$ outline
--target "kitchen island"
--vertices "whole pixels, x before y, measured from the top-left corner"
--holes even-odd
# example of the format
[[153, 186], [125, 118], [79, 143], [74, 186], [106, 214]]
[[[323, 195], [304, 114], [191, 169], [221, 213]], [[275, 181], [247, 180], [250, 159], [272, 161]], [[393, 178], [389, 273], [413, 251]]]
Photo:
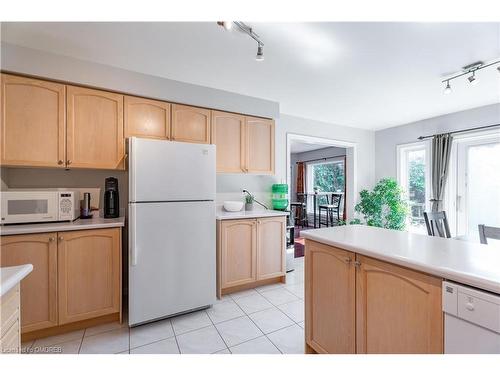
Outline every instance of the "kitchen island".
[[443, 353], [442, 281], [449, 280], [494, 293], [500, 293], [500, 253], [485, 245], [358, 225], [349, 225], [301, 232], [306, 239], [305, 276], [306, 329], [306, 352], [315, 353]]

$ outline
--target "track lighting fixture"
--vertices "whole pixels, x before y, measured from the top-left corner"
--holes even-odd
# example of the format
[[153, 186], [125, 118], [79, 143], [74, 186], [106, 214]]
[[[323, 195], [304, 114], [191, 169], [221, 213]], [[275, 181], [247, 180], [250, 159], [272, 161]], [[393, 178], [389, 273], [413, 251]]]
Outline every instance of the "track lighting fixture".
[[456, 79], [465, 75], [468, 75], [467, 80], [472, 85], [476, 85], [478, 81], [475, 73], [483, 69], [491, 66], [498, 65], [496, 68], [500, 74], [500, 60], [496, 60], [491, 62], [487, 63], [480, 61], [473, 63], [463, 67], [461, 72], [441, 81], [446, 84], [444, 91], [445, 94], [449, 94], [452, 90], [451, 91], [450, 81]]
[[451, 87], [448, 80], [447, 82], [446, 80], [447, 83], [445, 88], [444, 91], [445, 94], [450, 94], [452, 91]]
[[228, 31], [232, 29], [233, 25], [237, 27], [241, 31], [249, 36], [257, 42], [257, 48], [256, 61], [263, 61], [264, 59], [263, 49], [264, 45], [258, 34], [255, 33], [251, 27], [240, 21], [218, 21], [217, 24], [223, 28]]

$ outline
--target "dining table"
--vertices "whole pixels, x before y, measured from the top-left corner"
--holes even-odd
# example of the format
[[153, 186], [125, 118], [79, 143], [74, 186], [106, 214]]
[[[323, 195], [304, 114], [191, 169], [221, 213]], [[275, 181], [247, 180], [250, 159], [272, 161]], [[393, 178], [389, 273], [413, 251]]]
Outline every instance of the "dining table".
[[[326, 192], [316, 191], [314, 192], [307, 192], [297, 193], [297, 196], [302, 197], [308, 198], [308, 196], [312, 196], [313, 198], [313, 224], [314, 228], [315, 228], [319, 227], [317, 225], [321, 219], [322, 218], [317, 219], [317, 215], [318, 201], [320, 197], [325, 196], [330, 196], [333, 194], [337, 194], [344, 195], [344, 192]], [[343, 218], [344, 216], [346, 214], [343, 214]], [[344, 200], [343, 197], [342, 200]]]

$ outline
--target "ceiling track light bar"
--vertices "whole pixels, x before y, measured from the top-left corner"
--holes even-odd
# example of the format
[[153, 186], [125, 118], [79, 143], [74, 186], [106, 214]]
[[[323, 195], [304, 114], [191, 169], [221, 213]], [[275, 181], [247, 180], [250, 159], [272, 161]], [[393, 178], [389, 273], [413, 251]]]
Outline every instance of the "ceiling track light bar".
[[264, 45], [258, 34], [255, 33], [251, 27], [240, 21], [233, 21], [234, 24], [242, 31], [248, 35], [256, 41], [259, 45], [263, 47]]
[[475, 72], [483, 69], [496, 64], [500, 64], [500, 60], [498, 60], [485, 64], [481, 63], [477, 63], [471, 64], [463, 68], [463, 72], [450, 77], [442, 80], [441, 82], [443, 83], [447, 83], [452, 80]]

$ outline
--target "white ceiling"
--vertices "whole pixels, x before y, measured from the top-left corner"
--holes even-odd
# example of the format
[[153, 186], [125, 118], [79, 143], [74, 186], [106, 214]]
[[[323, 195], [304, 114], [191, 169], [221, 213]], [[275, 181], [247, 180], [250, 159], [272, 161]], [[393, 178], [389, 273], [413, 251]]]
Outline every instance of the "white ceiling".
[[1, 37], [3, 41], [182, 81], [212, 87], [280, 102], [280, 112], [317, 120], [368, 129], [380, 129], [479, 106], [500, 102], [500, 77], [495, 68], [478, 72], [478, 85], [468, 88], [465, 78], [453, 85], [453, 94], [443, 96], [442, 76], [459, 70], [463, 66], [478, 60], [488, 61], [500, 57], [500, 23], [257, 23], [251, 24], [265, 43], [265, 62], [255, 62], [256, 43], [247, 36], [234, 31], [227, 32], [214, 23], [2, 23]]

